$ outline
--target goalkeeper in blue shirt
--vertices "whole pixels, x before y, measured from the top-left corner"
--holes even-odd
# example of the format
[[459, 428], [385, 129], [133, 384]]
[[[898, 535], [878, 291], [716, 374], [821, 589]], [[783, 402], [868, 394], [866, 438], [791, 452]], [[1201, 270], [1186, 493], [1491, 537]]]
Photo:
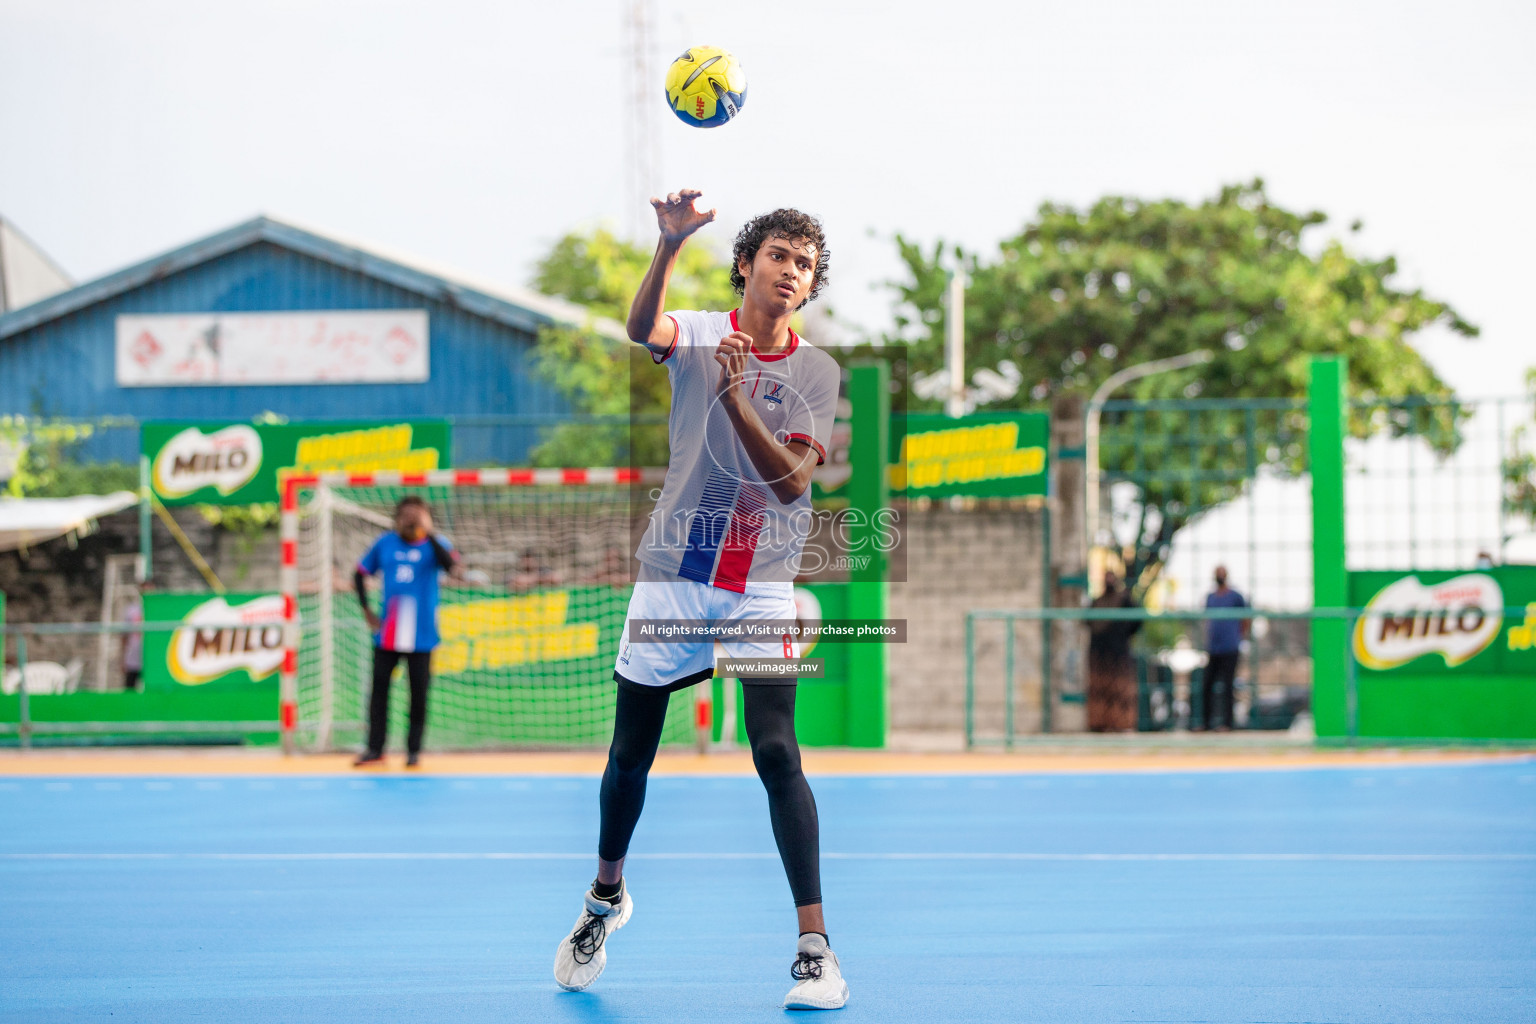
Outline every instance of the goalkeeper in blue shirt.
[[[418, 767], [425, 726], [431, 652], [438, 644], [437, 615], [440, 571], [461, 580], [464, 574], [457, 554], [449, 540], [435, 533], [429, 507], [421, 497], [410, 494], [399, 501], [395, 511], [395, 530], [378, 538], [361, 559], [354, 574], [354, 585], [373, 637], [372, 687], [369, 706], [369, 732], [366, 748], [354, 763], [358, 767], [382, 765], [386, 738], [389, 688], [392, 674], [400, 659], [405, 658], [410, 687], [410, 702], [406, 767]], [[367, 578], [382, 573], [383, 590], [382, 617], [373, 611], [367, 596]]]

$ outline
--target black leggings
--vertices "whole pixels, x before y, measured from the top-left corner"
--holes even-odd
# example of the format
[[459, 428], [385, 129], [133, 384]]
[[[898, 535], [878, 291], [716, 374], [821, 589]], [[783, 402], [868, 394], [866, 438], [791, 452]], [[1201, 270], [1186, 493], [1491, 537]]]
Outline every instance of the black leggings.
[[369, 706], [369, 734], [367, 748], [370, 753], [382, 754], [386, 741], [389, 693], [393, 671], [399, 659], [405, 659], [410, 688], [409, 722], [407, 740], [407, 751], [418, 754], [422, 745], [426, 716], [427, 695], [430, 677], [431, 651], [398, 652], [375, 647], [373, 657], [373, 675]]
[[1202, 696], [1204, 725], [1208, 729], [1218, 726], [1232, 727], [1234, 716], [1234, 698], [1235, 676], [1239, 658], [1239, 652], [1211, 653], [1202, 678]]
[[[759, 684], [743, 681], [744, 718], [755, 767], [767, 791], [772, 827], [796, 907], [821, 903], [819, 868], [819, 824], [815, 800], [801, 768], [800, 752], [794, 730], [795, 685]], [[614, 735], [600, 790], [601, 823], [598, 850], [599, 858], [613, 862], [624, 858], [643, 807], [647, 777], [659, 745], [669, 697], [669, 692], [620, 682]]]

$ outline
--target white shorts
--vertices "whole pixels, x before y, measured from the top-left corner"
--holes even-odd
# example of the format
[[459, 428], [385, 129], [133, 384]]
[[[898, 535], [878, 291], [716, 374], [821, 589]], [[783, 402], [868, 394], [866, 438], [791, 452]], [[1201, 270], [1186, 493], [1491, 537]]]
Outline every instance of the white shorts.
[[[746, 620], [780, 620], [793, 622], [797, 616], [791, 588], [787, 587], [782, 595], [745, 595], [684, 579], [657, 581], [655, 572], [642, 571], [629, 604], [614, 671], [616, 681], [677, 690], [713, 676], [716, 643], [712, 640], [630, 643], [630, 621], [637, 619], [672, 619], [716, 625]], [[793, 637], [788, 634], [770, 641], [725, 639], [718, 642], [728, 659], [800, 658], [800, 647]], [[788, 685], [797, 682], [791, 675], [781, 680]]]

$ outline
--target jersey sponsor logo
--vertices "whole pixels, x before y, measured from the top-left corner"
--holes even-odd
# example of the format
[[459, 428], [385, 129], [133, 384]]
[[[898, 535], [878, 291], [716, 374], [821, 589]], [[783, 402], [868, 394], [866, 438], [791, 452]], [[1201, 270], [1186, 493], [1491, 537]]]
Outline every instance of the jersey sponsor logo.
[[222, 495], [229, 495], [249, 483], [259, 471], [262, 463], [262, 442], [257, 430], [245, 425], [231, 425], [208, 435], [192, 426], [173, 436], [156, 455], [152, 467], [152, 482], [156, 493], [165, 498], [180, 498], [206, 487], [213, 487]]
[[1354, 632], [1354, 653], [1361, 664], [1376, 670], [1392, 669], [1425, 655], [1440, 654], [1448, 667], [1455, 667], [1472, 659], [1490, 645], [1501, 631], [1504, 596], [1495, 578], [1481, 573], [1471, 573], [1433, 584], [1422, 584], [1416, 576], [1406, 576], [1386, 586], [1368, 602]]
[[185, 627], [174, 630], [167, 648], [167, 663], [172, 679], [183, 685], [200, 685], [242, 669], [255, 681], [271, 675], [279, 669], [284, 658], [283, 627], [284, 600], [281, 595], [268, 595], [232, 608], [222, 596], [200, 604], [184, 617]]

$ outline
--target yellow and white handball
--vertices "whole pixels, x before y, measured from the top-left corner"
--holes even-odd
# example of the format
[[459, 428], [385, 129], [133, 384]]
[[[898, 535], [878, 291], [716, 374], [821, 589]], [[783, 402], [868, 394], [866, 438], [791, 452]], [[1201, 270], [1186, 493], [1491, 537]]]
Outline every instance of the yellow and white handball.
[[739, 113], [746, 100], [747, 84], [745, 72], [732, 54], [718, 47], [699, 46], [688, 49], [669, 66], [664, 89], [670, 106], [681, 121], [695, 127], [714, 127], [725, 124]]

